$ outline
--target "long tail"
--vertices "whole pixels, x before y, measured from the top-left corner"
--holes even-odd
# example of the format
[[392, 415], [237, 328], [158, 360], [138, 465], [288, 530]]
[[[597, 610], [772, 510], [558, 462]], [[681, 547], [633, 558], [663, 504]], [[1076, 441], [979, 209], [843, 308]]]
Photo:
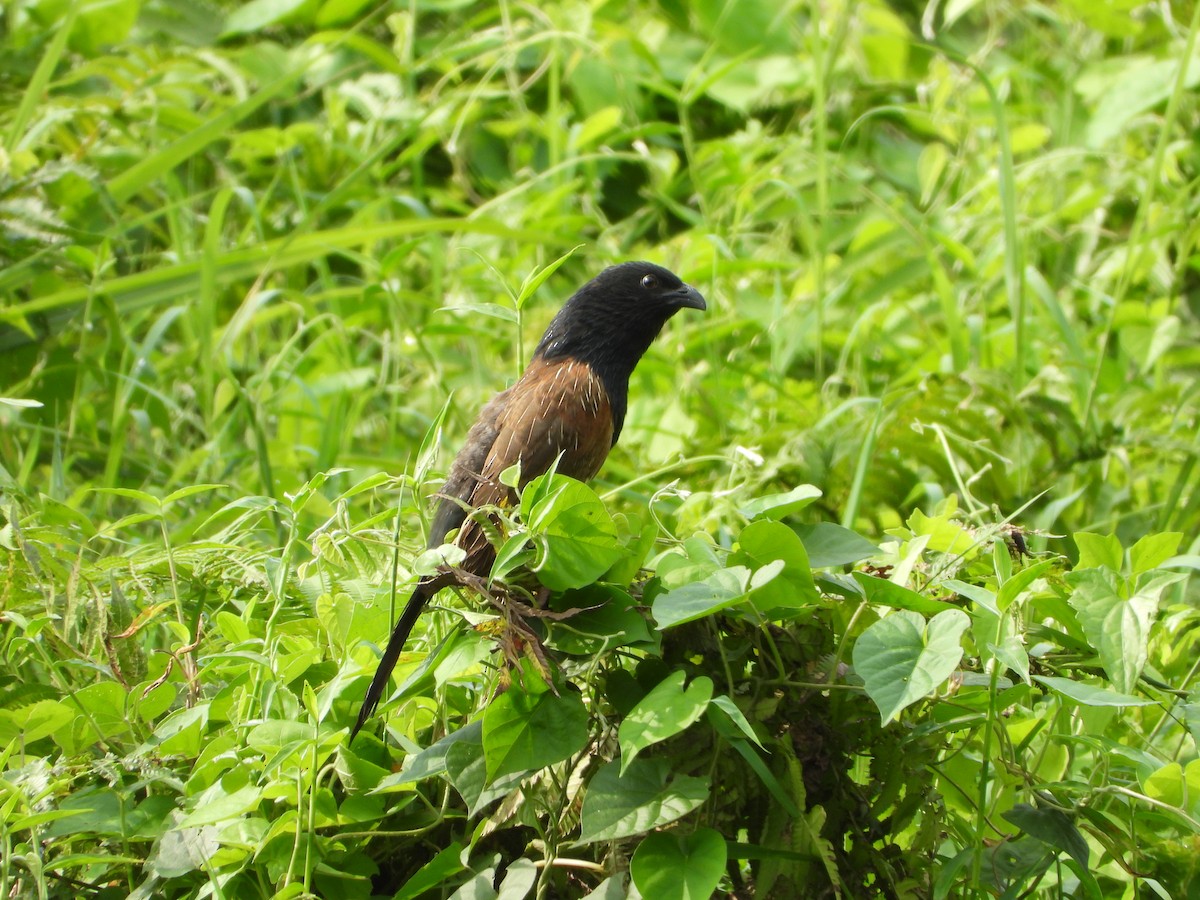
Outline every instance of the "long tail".
[[390, 677], [411, 631], [429, 599], [436, 593], [440, 586], [434, 579], [420, 581], [414, 590], [395, 625], [370, 685], [366, 693], [355, 724], [352, 729], [347, 744], [352, 743], [356, 735], [374, 712], [385, 691]]

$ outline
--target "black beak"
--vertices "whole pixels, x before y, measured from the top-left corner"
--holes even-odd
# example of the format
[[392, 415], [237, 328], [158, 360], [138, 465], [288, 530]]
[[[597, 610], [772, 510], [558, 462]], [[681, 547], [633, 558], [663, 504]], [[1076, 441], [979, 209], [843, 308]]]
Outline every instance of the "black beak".
[[684, 284], [675, 294], [674, 304], [679, 308], [690, 308], [704, 311], [707, 307], [705, 299], [699, 291], [689, 285]]

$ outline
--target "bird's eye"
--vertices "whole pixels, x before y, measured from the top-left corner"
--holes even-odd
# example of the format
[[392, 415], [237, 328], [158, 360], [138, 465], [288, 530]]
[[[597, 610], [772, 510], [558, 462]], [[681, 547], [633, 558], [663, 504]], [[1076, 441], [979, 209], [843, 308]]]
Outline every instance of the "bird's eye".
[[658, 280], [656, 276], [652, 274], [645, 274], [641, 280], [642, 287], [648, 289], [655, 289], [658, 285]]

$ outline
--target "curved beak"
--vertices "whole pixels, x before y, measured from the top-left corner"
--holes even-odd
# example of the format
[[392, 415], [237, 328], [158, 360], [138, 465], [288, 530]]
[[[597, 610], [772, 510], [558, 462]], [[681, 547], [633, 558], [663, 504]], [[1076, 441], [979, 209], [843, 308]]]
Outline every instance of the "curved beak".
[[675, 305], [680, 308], [690, 308], [704, 311], [707, 307], [705, 299], [699, 291], [689, 285], [685, 284], [680, 287], [676, 293]]

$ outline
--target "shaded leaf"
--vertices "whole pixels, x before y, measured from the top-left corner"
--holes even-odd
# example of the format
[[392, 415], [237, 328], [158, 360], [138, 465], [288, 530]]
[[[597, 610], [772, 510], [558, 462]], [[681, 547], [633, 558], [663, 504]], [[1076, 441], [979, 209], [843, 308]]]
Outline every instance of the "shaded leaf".
[[630, 862], [630, 872], [634, 883], [643, 896], [659, 898], [663, 900], [707, 900], [718, 886], [725, 869], [727, 855], [725, 842], [720, 833], [710, 828], [700, 828], [690, 834], [671, 832], [648, 835], [639, 845]]
[[638, 759], [622, 774], [619, 761], [612, 761], [601, 767], [589, 784], [584, 798], [579, 841], [586, 843], [602, 840], [611, 840], [644, 833], [678, 819], [700, 806], [709, 796], [709, 782], [707, 778], [679, 775], [671, 779], [671, 761]]
[[851, 564], [876, 555], [879, 551], [877, 544], [842, 526], [833, 523], [824, 522], [811, 525], [798, 525], [795, 530], [801, 540], [808, 555], [809, 565], [813, 568], [821, 568]]
[[1088, 867], [1089, 851], [1087, 843], [1072, 820], [1060, 810], [1049, 808], [1039, 809], [1025, 803], [1018, 803], [1011, 809], [1002, 813], [1002, 817], [1017, 826], [1023, 831], [1055, 849], [1068, 853], [1081, 867]]
[[486, 755], [488, 778], [493, 780], [510, 773], [531, 771], [562, 761], [583, 749], [587, 742], [588, 713], [577, 690], [565, 690], [557, 696], [532, 673], [526, 673], [523, 681], [530, 686], [528, 691], [516, 681], [489, 705], [484, 714], [482, 740]]

